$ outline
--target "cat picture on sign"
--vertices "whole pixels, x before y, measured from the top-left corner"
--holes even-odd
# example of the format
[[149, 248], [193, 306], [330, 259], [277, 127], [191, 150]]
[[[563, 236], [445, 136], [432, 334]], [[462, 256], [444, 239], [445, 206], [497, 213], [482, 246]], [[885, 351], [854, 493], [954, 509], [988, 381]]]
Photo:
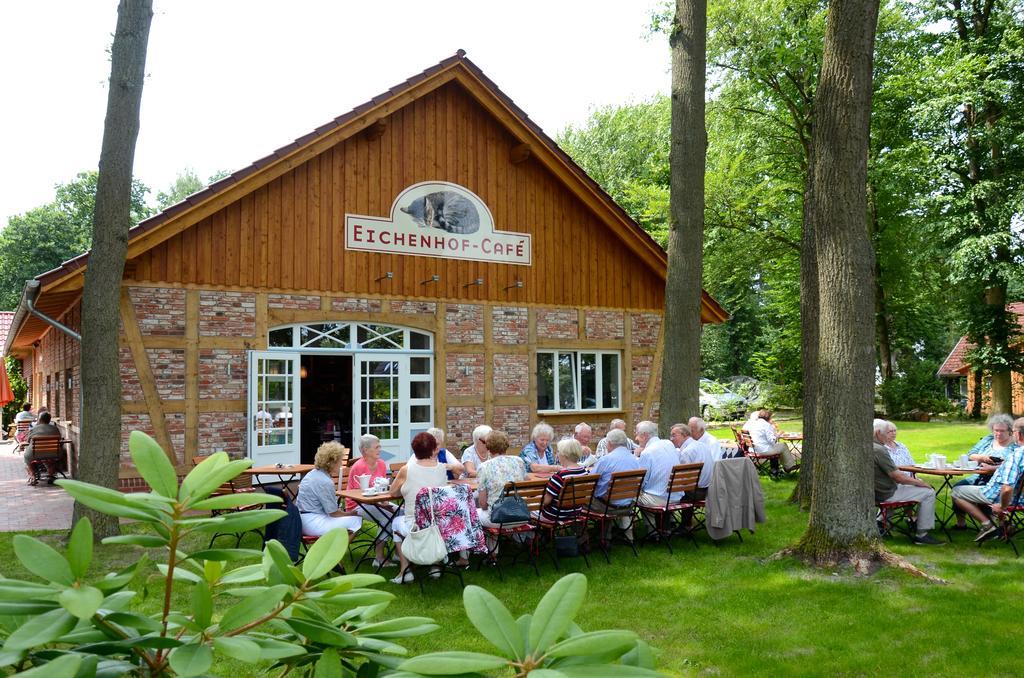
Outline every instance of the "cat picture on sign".
[[480, 226], [480, 217], [477, 208], [464, 196], [454, 190], [444, 190], [430, 193], [412, 200], [405, 206], [399, 207], [402, 212], [409, 215], [422, 228], [434, 228], [456, 234], [469, 234], [477, 232]]

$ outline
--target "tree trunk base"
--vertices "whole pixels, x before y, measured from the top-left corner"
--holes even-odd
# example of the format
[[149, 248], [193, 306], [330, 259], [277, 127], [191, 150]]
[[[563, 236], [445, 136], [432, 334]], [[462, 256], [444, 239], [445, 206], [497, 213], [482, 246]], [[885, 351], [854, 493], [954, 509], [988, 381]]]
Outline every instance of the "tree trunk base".
[[850, 545], [843, 545], [812, 537], [809, 532], [795, 545], [784, 549], [772, 555], [768, 560], [773, 561], [785, 558], [793, 558], [809, 566], [820, 569], [852, 569], [855, 574], [863, 576], [873, 575], [883, 567], [894, 567], [914, 576], [936, 584], [946, 584], [947, 582], [920, 569], [902, 557], [888, 551], [880, 541], [864, 539]]

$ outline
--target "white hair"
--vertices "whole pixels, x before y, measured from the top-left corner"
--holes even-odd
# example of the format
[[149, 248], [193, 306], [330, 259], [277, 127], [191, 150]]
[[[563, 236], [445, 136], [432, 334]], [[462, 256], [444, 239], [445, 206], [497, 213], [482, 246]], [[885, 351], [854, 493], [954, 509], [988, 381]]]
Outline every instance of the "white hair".
[[581, 422], [575, 426], [574, 431], [575, 434], [579, 434], [584, 432], [584, 431], [588, 432], [592, 432], [591, 428], [586, 422]]
[[379, 442], [379, 438], [377, 436], [370, 434], [362, 434], [359, 439], [359, 448], [360, 452], [369, 449]]
[[692, 433], [688, 424], [678, 423], [674, 424], [670, 427], [670, 431], [680, 431], [686, 437], [691, 437]]
[[691, 429], [691, 434], [694, 429], [699, 429], [706, 432], [707, 428], [706, 422], [702, 418], [694, 416], [696, 417], [691, 417], [688, 421], [689, 428]]
[[888, 421], [883, 419], [877, 418], [873, 420], [873, 431], [876, 436], [881, 435], [887, 433], [889, 429], [893, 425]]
[[606, 437], [607, 445], [609, 450], [626, 445], [628, 440], [626, 433], [620, 429], [612, 429]]
[[554, 430], [550, 425], [544, 422], [540, 422], [532, 429], [531, 436], [531, 440], [535, 440], [539, 437], [543, 436], [548, 438], [549, 440], [554, 438]]
[[614, 429], [618, 428], [621, 429], [625, 429], [626, 423], [624, 420], [617, 418], [611, 420], [609, 427], [610, 429]]
[[444, 432], [440, 429], [435, 427], [430, 427], [426, 432], [435, 438], [435, 439], [439, 448], [444, 446], [445, 436]]
[[1002, 413], [998, 413], [990, 416], [987, 421], [987, 425], [990, 431], [993, 431], [995, 424], [1003, 424], [1007, 427], [1008, 431], [1012, 432], [1013, 424], [1013, 420], [1010, 415]]
[[654, 422], [645, 420], [640, 422], [636, 425], [636, 432], [639, 434], [645, 434], [652, 437], [657, 435], [658, 431], [658, 427]]
[[489, 426], [485, 424], [482, 424], [473, 429], [472, 436], [472, 440], [474, 444], [481, 440], [483, 440], [487, 435], [491, 433], [493, 429]]

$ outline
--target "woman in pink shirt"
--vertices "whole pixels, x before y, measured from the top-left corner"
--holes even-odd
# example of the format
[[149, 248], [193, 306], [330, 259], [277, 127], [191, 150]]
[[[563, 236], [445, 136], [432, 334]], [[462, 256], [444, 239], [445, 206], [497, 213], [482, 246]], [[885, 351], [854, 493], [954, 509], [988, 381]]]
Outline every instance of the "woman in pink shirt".
[[[372, 489], [377, 478], [386, 477], [388, 468], [387, 464], [380, 459], [381, 447], [379, 439], [375, 436], [367, 434], [360, 437], [359, 443], [360, 457], [350, 468], [347, 489], [357, 491], [360, 487], [358, 476], [370, 475], [369, 485]], [[381, 566], [385, 559], [385, 546], [392, 536], [390, 528], [392, 515], [397, 508], [394, 504], [388, 503], [371, 505], [358, 503], [350, 499], [346, 499], [346, 509], [357, 511], [360, 516], [370, 519], [387, 531], [386, 538], [378, 539], [375, 548], [376, 557], [373, 563], [375, 569]]]

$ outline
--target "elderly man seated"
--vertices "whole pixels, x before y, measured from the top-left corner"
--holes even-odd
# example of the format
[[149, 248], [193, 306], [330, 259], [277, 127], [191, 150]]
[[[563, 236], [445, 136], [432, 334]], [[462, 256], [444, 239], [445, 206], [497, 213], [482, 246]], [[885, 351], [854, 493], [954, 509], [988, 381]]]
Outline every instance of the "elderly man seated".
[[[23, 457], [27, 472], [30, 484], [37, 484], [38, 479], [32, 466], [32, 462], [35, 456], [33, 440], [42, 436], [61, 436], [61, 431], [57, 426], [51, 423], [51, 416], [48, 411], [41, 413], [35, 426], [29, 431], [26, 439], [27, 445]], [[53, 477], [49, 481], [53, 483]]]
[[934, 489], [925, 482], [898, 470], [884, 444], [887, 435], [876, 427], [874, 431], [873, 455], [874, 459], [874, 489], [876, 502], [917, 502], [918, 506], [916, 527], [917, 531], [913, 538], [913, 543], [921, 545], [937, 545], [945, 543], [929, 535], [928, 531], [934, 527], [936, 495]]
[[[599, 441], [595, 450], [595, 458], [603, 457], [608, 452], [607, 441], [607, 436]], [[626, 431], [626, 421], [617, 418], [611, 420], [609, 427], [609, 431], [616, 429]], [[627, 441], [626, 445], [630, 452], [635, 452], [637, 448], [636, 443], [627, 437]]]
[[988, 482], [983, 485], [960, 485], [954, 486], [952, 493], [956, 506], [979, 522], [982, 527], [974, 541], [984, 541], [997, 535], [999, 530], [996, 520], [990, 519], [986, 512], [990, 510], [994, 517], [1001, 516], [1012, 500], [1016, 486], [1024, 469], [1024, 417], [1015, 420], [1012, 425], [1013, 440], [1016, 445], [1009, 449], [1008, 455], [997, 468]]
[[688, 499], [702, 500], [706, 498], [715, 464], [722, 456], [716, 440], [714, 445], [705, 445], [698, 440], [689, 426], [684, 424], [676, 424], [672, 426], [673, 441], [677, 434], [684, 439], [684, 443], [680, 447], [679, 453], [680, 463], [685, 464], [704, 463], [698, 481], [698, 487]]
[[[641, 469], [640, 462], [635, 455], [630, 452], [626, 444], [627, 438], [625, 432], [614, 428], [606, 436], [608, 452], [605, 456], [600, 458], [590, 470], [591, 474], [600, 475], [596, 485], [591, 506], [595, 512], [604, 512], [607, 508], [609, 513], [614, 513], [617, 507], [626, 507], [631, 501], [627, 499], [608, 504], [605, 500], [610, 489], [612, 473]], [[655, 424], [645, 421], [637, 425], [638, 441], [641, 434], [647, 439], [657, 440], [656, 435], [657, 429]], [[618, 526], [625, 531], [626, 540], [632, 541], [631, 515], [623, 515], [617, 519]], [[609, 536], [611, 525], [607, 522], [605, 538]]]

